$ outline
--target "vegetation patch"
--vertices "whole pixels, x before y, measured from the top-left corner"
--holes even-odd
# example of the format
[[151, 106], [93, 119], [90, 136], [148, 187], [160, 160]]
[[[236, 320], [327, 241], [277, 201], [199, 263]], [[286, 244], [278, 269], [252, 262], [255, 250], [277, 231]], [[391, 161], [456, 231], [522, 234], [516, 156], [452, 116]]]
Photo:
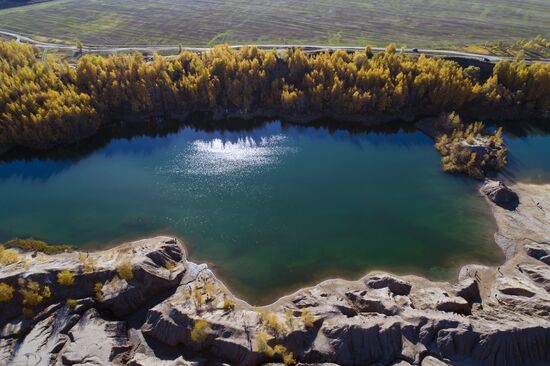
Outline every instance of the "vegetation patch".
[[304, 309], [301, 311], [301, 315], [300, 318], [302, 319], [304, 326], [308, 329], [309, 329], [314, 327], [315, 317], [308, 309]]
[[[39, 35], [72, 41], [80, 37], [85, 44], [150, 45], [168, 44], [172, 45], [203, 46], [212, 40], [237, 44], [249, 43], [278, 44], [325, 44], [333, 42], [363, 46], [370, 40], [381, 46], [393, 41], [413, 47], [447, 46], [451, 43], [458, 44], [480, 43], [505, 37], [510, 40], [548, 34], [550, 15], [548, 2], [540, 0], [501, 0], [497, 2], [452, 0], [364, 1], [342, 0], [282, 0], [275, 2], [268, 0], [247, 1], [237, 0], [182, 1], [174, 0], [157, 0], [153, 3], [145, 0], [96, 0], [92, 1], [64, 0], [23, 6], [0, 11], [0, 23], [3, 28], [24, 34]], [[3, 0], [9, 3], [25, 3], [20, 0]]]
[[4, 243], [5, 248], [16, 248], [20, 250], [30, 252], [34, 251], [41, 252], [47, 254], [54, 254], [72, 250], [76, 248], [75, 246], [67, 245], [50, 245], [43, 241], [38, 240], [31, 238], [24, 239], [16, 238], [17, 239], [10, 240]]
[[101, 282], [97, 282], [94, 284], [94, 288], [95, 296], [96, 300], [100, 302], [103, 301], [103, 285]]
[[133, 265], [129, 262], [125, 261], [117, 268], [117, 272], [120, 278], [125, 280], [128, 281], [132, 280], [134, 277], [133, 269]]
[[5, 266], [8, 265], [14, 264], [20, 262], [20, 259], [18, 254], [15, 250], [11, 249], [5, 249], [1, 244], [0, 246], [0, 264]]
[[0, 302], [5, 302], [10, 301], [13, 297], [14, 291], [15, 291], [13, 287], [5, 283], [1, 282], [0, 283]]
[[207, 321], [200, 319], [194, 321], [194, 324], [193, 328], [190, 333], [192, 341], [196, 343], [201, 343], [205, 341], [209, 334], [211, 330], [211, 326], [210, 325]]
[[59, 273], [58, 272], [57, 279], [58, 283], [63, 286], [71, 286], [73, 285], [75, 281], [74, 276], [72, 272], [68, 270], [64, 270]]
[[41, 288], [39, 283], [30, 279], [24, 279], [20, 278], [18, 281], [19, 288], [19, 292], [23, 300], [23, 304], [32, 307], [38, 306], [40, 304], [46, 299], [51, 297], [51, 291], [48, 285]]
[[225, 297], [224, 300], [223, 305], [223, 309], [228, 311], [232, 311], [234, 310], [236, 305], [235, 302], [227, 297]]
[[77, 304], [77, 300], [73, 299], [67, 299], [66, 304], [68, 307], [72, 309], [76, 308]]
[[449, 120], [451, 127], [451, 132], [441, 135], [437, 140], [435, 146], [442, 156], [442, 165], [444, 171], [452, 173], [463, 173], [475, 178], [483, 178], [488, 171], [499, 171], [507, 162], [507, 150], [502, 137], [502, 131], [500, 128], [491, 133], [487, 130], [482, 122], [477, 122], [466, 125], [461, 122], [459, 117], [455, 114], [451, 114]]
[[532, 59], [543, 58], [550, 58], [550, 40], [540, 35], [539, 35], [531, 39], [523, 39], [512, 42], [501, 41], [470, 45], [457, 48], [465, 51], [490, 55], [514, 57], [520, 59], [524, 59], [528, 58]]

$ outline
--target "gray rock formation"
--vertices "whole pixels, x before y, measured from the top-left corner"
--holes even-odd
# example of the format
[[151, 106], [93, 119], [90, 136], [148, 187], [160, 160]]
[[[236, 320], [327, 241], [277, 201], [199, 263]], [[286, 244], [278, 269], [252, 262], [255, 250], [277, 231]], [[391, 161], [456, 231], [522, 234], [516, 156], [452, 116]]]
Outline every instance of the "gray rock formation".
[[[550, 268], [547, 261], [550, 249], [550, 217], [545, 214], [550, 208], [550, 186], [516, 184], [513, 188], [521, 200], [513, 211], [500, 207], [487, 198], [498, 225], [497, 242], [506, 252], [506, 262], [498, 267], [471, 265], [462, 268], [457, 284], [434, 282], [415, 276], [397, 276], [382, 272], [373, 272], [356, 281], [329, 280], [286, 296], [271, 305], [258, 308], [236, 298], [205, 265], [198, 265], [186, 260], [182, 244], [173, 238], [161, 237], [126, 244], [112, 249], [83, 256], [75, 252], [50, 256], [22, 254], [28, 265], [16, 264], [0, 269], [0, 281], [17, 287], [17, 278], [27, 277], [51, 286], [52, 296], [34, 309], [37, 315], [31, 320], [20, 316], [21, 300], [18, 294], [10, 302], [1, 304], [0, 363], [50, 365], [82, 364], [177, 365], [227, 364], [232, 365], [288, 364], [335, 365], [548, 365], [550, 361]], [[56, 283], [57, 272], [67, 268], [75, 273], [75, 286], [63, 287]], [[117, 270], [123, 263], [132, 263], [133, 279], [123, 279]], [[80, 299], [75, 303], [66, 303], [67, 298]], [[87, 271], [90, 261], [95, 263], [93, 270]], [[94, 284], [101, 280], [98, 292]]]
[[493, 202], [497, 205], [503, 208], [510, 210], [515, 210], [519, 203], [519, 198], [517, 194], [500, 181], [486, 180], [480, 190], [486, 196]]

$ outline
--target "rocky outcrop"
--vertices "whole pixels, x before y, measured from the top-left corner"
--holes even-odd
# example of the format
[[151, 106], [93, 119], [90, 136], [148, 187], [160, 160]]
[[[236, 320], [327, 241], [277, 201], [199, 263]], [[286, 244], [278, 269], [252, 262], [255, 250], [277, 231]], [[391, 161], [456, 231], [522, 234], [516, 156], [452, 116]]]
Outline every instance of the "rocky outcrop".
[[[511, 187], [518, 195], [520, 201], [514, 210], [503, 208], [487, 198], [499, 226], [496, 241], [506, 250], [507, 260], [500, 268], [472, 265], [462, 267], [457, 283], [433, 282], [417, 276], [397, 276], [383, 272], [373, 272], [356, 281], [329, 280], [286, 296], [271, 305], [258, 308], [236, 298], [206, 266], [187, 261], [181, 243], [173, 238], [161, 237], [127, 244], [87, 256], [97, 260], [94, 271], [86, 272], [86, 263], [78, 253], [65, 253], [53, 256], [26, 257], [28, 268], [7, 267], [0, 270], [0, 282], [16, 283], [18, 277], [29, 276], [52, 284], [52, 295], [33, 319], [25, 319], [18, 314], [4, 315], [0, 344], [0, 364], [15, 364], [65, 364], [193, 365], [212, 364], [250, 365], [291, 363], [334, 365], [445, 365], [450, 364], [489, 365], [548, 365], [550, 361], [550, 267], [545, 261], [550, 249], [550, 218], [545, 215], [550, 208], [550, 186], [516, 185]], [[75, 273], [79, 288], [61, 288], [51, 281], [65, 267]], [[117, 268], [131, 260], [134, 278], [124, 280]], [[99, 278], [104, 279], [98, 295], [91, 286]], [[80, 300], [68, 306], [63, 297], [71, 296]], [[7, 305], [17, 308], [22, 300], [16, 297]]]
[[519, 203], [519, 198], [517, 194], [500, 181], [486, 180], [480, 190], [483, 194], [487, 196], [492, 202], [501, 207], [510, 210], [515, 210]]

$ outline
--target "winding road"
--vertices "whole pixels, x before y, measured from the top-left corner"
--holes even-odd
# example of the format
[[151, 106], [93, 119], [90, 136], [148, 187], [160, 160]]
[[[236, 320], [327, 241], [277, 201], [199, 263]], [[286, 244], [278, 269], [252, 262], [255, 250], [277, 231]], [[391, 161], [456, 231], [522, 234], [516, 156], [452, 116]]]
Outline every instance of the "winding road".
[[[82, 51], [86, 53], [109, 53], [138, 51], [145, 52], [176, 51], [180, 50], [195, 52], [203, 52], [213, 49], [209, 47], [191, 47], [169, 46], [135, 46], [123, 47], [117, 46], [103, 45], [101, 46], [93, 46], [83, 47]], [[433, 56], [452, 57], [458, 57], [483, 61], [487, 62], [510, 61], [515, 59], [514, 57], [502, 56], [486, 55], [468, 52], [451, 50], [425, 49], [407, 48], [403, 52], [414, 54], [424, 54]], [[328, 50], [361, 51], [366, 47], [352, 46], [337, 46], [302, 44], [256, 44], [255, 46], [261, 49], [269, 50], [273, 49], [282, 50], [292, 48], [300, 48], [309, 53], [313, 53], [322, 52]], [[0, 30], [0, 35], [14, 38], [17, 42], [28, 43], [40, 48], [51, 49], [78, 50], [77, 46], [55, 43], [42, 42], [20, 34]], [[550, 63], [550, 59], [545, 58], [539, 59], [524, 59], [527, 63], [537, 62], [546, 63]], [[372, 47], [373, 52], [380, 52], [386, 49], [382, 47]], [[233, 45], [229, 47], [237, 49], [247, 45]]]

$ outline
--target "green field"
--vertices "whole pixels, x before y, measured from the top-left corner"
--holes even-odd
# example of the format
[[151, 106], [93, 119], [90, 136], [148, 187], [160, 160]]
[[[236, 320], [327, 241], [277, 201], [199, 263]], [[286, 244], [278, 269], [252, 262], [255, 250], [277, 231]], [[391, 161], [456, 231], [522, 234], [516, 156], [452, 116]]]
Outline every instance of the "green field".
[[7, 30], [29, 35], [37, 35], [71, 41], [80, 38], [85, 44], [140, 45], [181, 44], [195, 46], [226, 42], [269, 43], [313, 43], [359, 45], [385, 45], [390, 42], [415, 47], [436, 47], [533, 37], [538, 34], [550, 36], [550, 0], [411, 0], [407, 1], [389, 0], [280, 0], [193, 0], [54, 0], [48, 2], [28, 5], [0, 10], [0, 30]]

